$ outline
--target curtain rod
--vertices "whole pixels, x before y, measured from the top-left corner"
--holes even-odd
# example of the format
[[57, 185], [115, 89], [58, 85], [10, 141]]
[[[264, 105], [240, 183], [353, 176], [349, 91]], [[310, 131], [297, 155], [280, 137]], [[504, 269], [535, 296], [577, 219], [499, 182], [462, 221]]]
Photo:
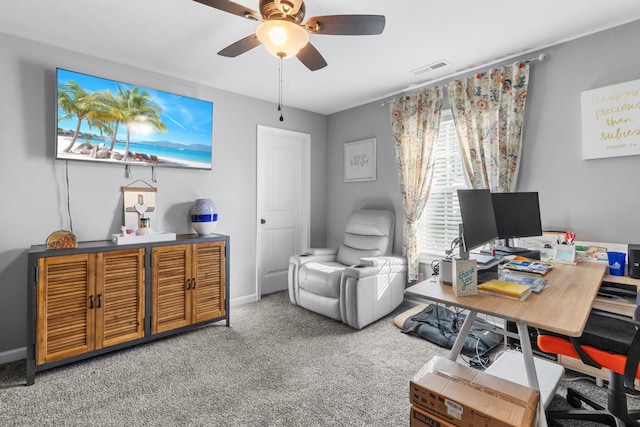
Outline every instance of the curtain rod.
[[[383, 97], [382, 106], [385, 106], [390, 99], [389, 98], [399, 94], [410, 93], [423, 87], [440, 82], [441, 81], [449, 79], [461, 74], [479, 70], [506, 61], [522, 54], [520, 54], [504, 57], [496, 61], [489, 62], [478, 66], [474, 66], [463, 69], [439, 78], [418, 84], [410, 88], [394, 92]], [[526, 63], [541, 61], [545, 60], [546, 54], [542, 53], [535, 57], [520, 61]]]

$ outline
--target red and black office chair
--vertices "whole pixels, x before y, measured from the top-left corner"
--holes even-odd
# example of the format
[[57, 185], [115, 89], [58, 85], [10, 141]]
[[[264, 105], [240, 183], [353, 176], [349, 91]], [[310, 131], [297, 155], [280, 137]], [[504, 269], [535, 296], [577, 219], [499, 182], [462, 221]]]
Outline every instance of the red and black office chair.
[[[567, 401], [572, 407], [580, 409], [546, 411], [549, 420], [571, 419], [576, 420], [588, 420], [619, 427], [632, 426], [640, 426], [640, 410], [628, 410], [625, 386], [633, 389], [635, 379], [640, 377], [639, 363], [640, 357], [640, 322], [633, 320], [639, 318], [640, 309], [636, 308], [635, 319], [593, 309], [581, 337], [577, 338], [564, 336], [541, 330], [537, 339], [538, 347], [545, 352], [563, 355], [579, 359], [587, 365], [610, 370], [606, 407], [573, 389], [567, 389]], [[582, 409], [582, 403], [587, 405], [593, 409]]]

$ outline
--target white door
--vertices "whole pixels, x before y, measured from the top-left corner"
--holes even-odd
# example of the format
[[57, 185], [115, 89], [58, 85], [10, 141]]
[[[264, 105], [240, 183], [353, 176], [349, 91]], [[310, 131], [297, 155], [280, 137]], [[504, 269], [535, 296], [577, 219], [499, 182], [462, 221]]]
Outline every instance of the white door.
[[310, 135], [303, 133], [262, 126], [257, 127], [257, 219], [258, 225], [257, 248], [258, 252], [257, 269], [257, 295], [262, 295], [287, 289], [287, 275], [290, 256], [300, 253], [307, 248], [309, 240], [310, 192], [309, 174], [310, 164], [309, 156], [310, 144]]

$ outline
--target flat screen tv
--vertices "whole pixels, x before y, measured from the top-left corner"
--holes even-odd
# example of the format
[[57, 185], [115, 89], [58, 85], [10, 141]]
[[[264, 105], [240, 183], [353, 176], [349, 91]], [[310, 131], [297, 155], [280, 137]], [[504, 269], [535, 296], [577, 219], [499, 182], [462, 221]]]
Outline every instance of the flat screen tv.
[[538, 192], [514, 192], [512, 193], [492, 193], [492, 200], [498, 233], [498, 237], [505, 240], [505, 245], [496, 247], [497, 251], [514, 254], [526, 252], [529, 249], [512, 246], [510, 241], [512, 238], [536, 236], [542, 235], [541, 217], [540, 213]]
[[57, 78], [57, 112], [56, 159], [79, 160], [112, 164], [212, 169], [213, 102], [179, 95], [58, 68], [56, 72]]
[[[457, 192], [462, 222], [460, 258], [468, 259], [471, 251], [495, 240], [498, 239], [498, 233], [494, 213], [491, 194], [490, 190], [480, 189], [459, 190]], [[473, 256], [481, 263], [482, 258]], [[486, 262], [491, 261], [488, 258]]]

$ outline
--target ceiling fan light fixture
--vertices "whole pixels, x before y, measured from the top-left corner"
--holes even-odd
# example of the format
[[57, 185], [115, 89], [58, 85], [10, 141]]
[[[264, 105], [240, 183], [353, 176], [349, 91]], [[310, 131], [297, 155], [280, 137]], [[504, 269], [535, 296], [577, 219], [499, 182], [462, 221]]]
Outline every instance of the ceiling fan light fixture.
[[294, 56], [308, 43], [309, 39], [307, 31], [301, 26], [285, 20], [271, 20], [264, 22], [257, 27], [256, 34], [258, 39], [272, 55], [282, 58], [286, 58]]

